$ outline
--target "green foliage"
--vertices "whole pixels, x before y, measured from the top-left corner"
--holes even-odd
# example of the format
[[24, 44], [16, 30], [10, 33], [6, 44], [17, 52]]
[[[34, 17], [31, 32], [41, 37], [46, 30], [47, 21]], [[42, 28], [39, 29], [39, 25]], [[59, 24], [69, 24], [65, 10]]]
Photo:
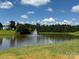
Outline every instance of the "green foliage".
[[39, 33], [40, 32], [72, 32], [79, 31], [79, 25], [75, 25], [71, 26], [73, 25], [68, 25], [64, 24], [62, 25], [58, 24], [54, 25], [43, 25], [37, 24], [36, 27]]
[[3, 28], [3, 26], [1, 22], [0, 24], [0, 30], [4, 29]]
[[25, 26], [27, 25], [21, 24], [17, 24], [16, 27], [16, 32], [20, 34], [30, 34], [31, 33], [30, 30]]
[[9, 28], [11, 30], [15, 30], [16, 26], [15, 25], [15, 21], [10, 21]]
[[30, 29], [28, 30], [32, 32], [35, 28], [35, 25], [29, 24], [23, 24], [27, 27], [26, 28]]

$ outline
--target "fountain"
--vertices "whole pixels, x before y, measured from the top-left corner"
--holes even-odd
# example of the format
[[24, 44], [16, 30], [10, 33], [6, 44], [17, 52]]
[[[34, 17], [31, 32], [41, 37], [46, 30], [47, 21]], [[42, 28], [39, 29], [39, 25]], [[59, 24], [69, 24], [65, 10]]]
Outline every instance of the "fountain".
[[36, 43], [37, 41], [37, 30], [35, 29], [32, 34], [33, 41]]
[[33, 36], [37, 36], [37, 30], [35, 29], [32, 34]]

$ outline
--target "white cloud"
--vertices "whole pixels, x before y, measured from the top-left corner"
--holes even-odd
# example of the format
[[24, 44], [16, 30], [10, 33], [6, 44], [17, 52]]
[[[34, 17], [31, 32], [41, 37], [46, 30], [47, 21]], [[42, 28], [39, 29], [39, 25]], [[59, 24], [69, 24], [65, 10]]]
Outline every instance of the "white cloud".
[[28, 19], [28, 16], [26, 15], [21, 15], [21, 18]]
[[27, 14], [34, 14], [36, 12], [32, 11], [28, 11]]
[[75, 22], [72, 20], [66, 20], [60, 21], [56, 21], [56, 19], [52, 17], [48, 17], [50, 18], [45, 18], [40, 20], [34, 21], [36, 20], [32, 21], [23, 22], [19, 22], [23, 24], [26, 23], [32, 24], [36, 25], [34, 24], [39, 23], [41, 25], [53, 25], [57, 24], [64, 25], [62, 24], [73, 25], [79, 25], [79, 22]]
[[46, 25], [50, 25], [54, 24], [56, 20], [52, 17], [48, 17], [50, 18], [45, 18], [41, 21], [39, 22], [42, 26], [43, 24]]
[[61, 21], [58, 21], [60, 22], [56, 21], [56, 24], [62, 24], [60, 25], [64, 24], [73, 25], [73, 22], [69, 20], [65, 20]]
[[25, 22], [23, 21], [19, 21], [20, 24], [25, 24]]
[[61, 24], [62, 26], [62, 24], [75, 25], [77, 23], [72, 21], [73, 20], [66, 20], [60, 21], [56, 21], [56, 19], [52, 17], [48, 18], [46, 18], [40, 21], [39, 23], [42, 25], [50, 25], [57, 24]]
[[55, 22], [55, 19], [51, 17], [50, 18], [46, 18], [42, 21], [45, 22]]
[[49, 7], [47, 10], [47, 11], [52, 12], [53, 10], [53, 9]]
[[70, 22], [67, 20], [62, 21], [65, 23], [66, 23]]
[[29, 17], [29, 15], [31, 15], [35, 13], [34, 11], [28, 11], [27, 14], [21, 15], [21, 18], [28, 19]]
[[0, 8], [5, 9], [7, 9], [13, 7], [13, 6], [12, 2], [8, 1], [4, 1], [6, 2], [0, 2]]
[[21, 3], [25, 5], [39, 6], [44, 5], [45, 5], [51, 1], [52, 0], [21, 0]]
[[56, 20], [52, 17], [48, 17], [50, 18], [45, 18], [40, 20], [34, 21], [29, 22], [32, 24], [40, 23], [38, 24], [45, 25], [50, 25], [54, 24]]
[[74, 12], [79, 13], [79, 5], [75, 5], [77, 6], [73, 6], [71, 11]]

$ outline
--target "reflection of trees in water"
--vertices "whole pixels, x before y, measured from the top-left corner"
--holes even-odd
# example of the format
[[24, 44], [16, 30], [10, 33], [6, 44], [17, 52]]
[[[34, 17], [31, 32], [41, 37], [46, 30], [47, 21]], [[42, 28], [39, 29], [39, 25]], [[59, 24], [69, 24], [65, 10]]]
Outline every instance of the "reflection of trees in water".
[[25, 44], [23, 43], [27, 41], [24, 41], [28, 39], [28, 36], [26, 35], [16, 35], [15, 38], [16, 39], [15, 42], [16, 47], [21, 46], [23, 44]]
[[15, 42], [16, 40], [17, 39], [13, 38], [10, 40], [10, 46], [13, 47], [15, 46]]
[[75, 39], [79, 39], [79, 36], [70, 35], [66, 34], [54, 34], [52, 35], [42, 35], [45, 36], [47, 38], [58, 40], [70, 40]]
[[18, 40], [21, 40], [26, 38], [28, 36], [26, 35], [17, 35], [14, 37]]
[[4, 48], [3, 49], [14, 47], [28, 46], [31, 45], [42, 45], [52, 43], [59, 43], [64, 41], [65, 40], [78, 39], [79, 39], [79, 36], [66, 35], [60, 34], [55, 34], [57, 35], [53, 34], [55, 35], [39, 35], [35, 36], [25, 35], [17, 35], [19, 36], [6, 37], [0, 38], [0, 49]]
[[2, 44], [2, 38], [0, 38], [0, 47]]
[[8, 40], [8, 43], [10, 40], [10, 45], [9, 43], [10, 47], [14, 47], [15, 45], [15, 40], [16, 40], [14, 36], [8, 36], [4, 38], [6, 39], [4, 40]]

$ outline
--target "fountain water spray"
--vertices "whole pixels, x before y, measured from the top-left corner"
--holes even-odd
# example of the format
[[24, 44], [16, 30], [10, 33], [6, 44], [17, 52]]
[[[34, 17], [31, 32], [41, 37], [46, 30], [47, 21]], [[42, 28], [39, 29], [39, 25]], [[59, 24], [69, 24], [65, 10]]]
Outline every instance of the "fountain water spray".
[[33, 36], [37, 36], [37, 30], [35, 29], [32, 34]]

